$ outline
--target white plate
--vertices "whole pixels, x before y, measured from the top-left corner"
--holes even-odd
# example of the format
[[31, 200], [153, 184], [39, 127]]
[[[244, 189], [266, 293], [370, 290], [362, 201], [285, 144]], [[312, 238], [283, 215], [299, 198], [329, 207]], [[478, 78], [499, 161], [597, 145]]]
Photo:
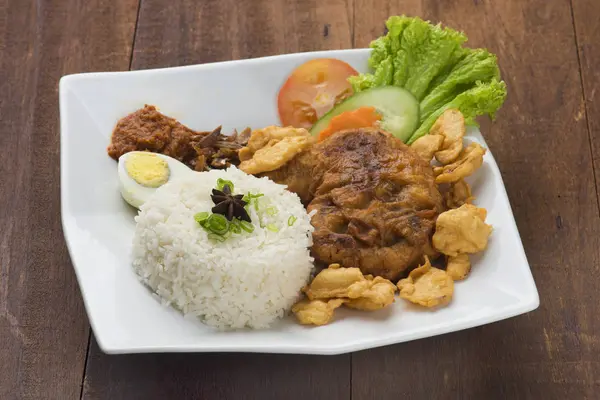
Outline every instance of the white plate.
[[[157, 105], [162, 112], [197, 130], [209, 130], [222, 124], [225, 132], [246, 127], [261, 127], [278, 123], [276, 96], [279, 88], [294, 67], [311, 58], [332, 57], [346, 61], [359, 71], [367, 70], [368, 50], [348, 50], [285, 55], [256, 59], [174, 68], [129, 72], [80, 74], [63, 77], [60, 83], [61, 145], [61, 189], [63, 229], [91, 324], [100, 347], [108, 353], [159, 352], [206, 352], [227, 351], [284, 353], [336, 354], [407, 341], [486, 324], [533, 310], [539, 305], [539, 299], [499, 171], [492, 155], [488, 152], [483, 166], [472, 179], [476, 203], [488, 210], [488, 220], [495, 228], [487, 250], [475, 259], [470, 278], [455, 285], [455, 297], [449, 306], [434, 312], [417, 308], [400, 299], [392, 306], [375, 313], [341, 310], [332, 324], [318, 328], [300, 326], [289, 316], [268, 330], [256, 331], [217, 332], [197, 321], [184, 319], [178, 312], [164, 307], [137, 280], [130, 266], [129, 250], [134, 230], [133, 212], [120, 197], [117, 187], [117, 165], [105, 152], [116, 120], [148, 104]], [[478, 131], [470, 131], [470, 139], [485, 144]]]

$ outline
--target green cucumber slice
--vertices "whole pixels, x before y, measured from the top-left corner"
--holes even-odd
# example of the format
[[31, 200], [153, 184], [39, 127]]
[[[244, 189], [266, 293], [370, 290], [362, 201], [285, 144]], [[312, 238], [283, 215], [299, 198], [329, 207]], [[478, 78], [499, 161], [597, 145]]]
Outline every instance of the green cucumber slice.
[[332, 118], [344, 112], [355, 110], [361, 107], [368, 106], [374, 107], [382, 116], [380, 127], [404, 142], [408, 140], [416, 129], [419, 121], [419, 104], [412, 94], [403, 88], [392, 86], [384, 86], [357, 93], [348, 98], [344, 101], [336, 106], [316, 122], [310, 130], [311, 134], [317, 135], [328, 126]]

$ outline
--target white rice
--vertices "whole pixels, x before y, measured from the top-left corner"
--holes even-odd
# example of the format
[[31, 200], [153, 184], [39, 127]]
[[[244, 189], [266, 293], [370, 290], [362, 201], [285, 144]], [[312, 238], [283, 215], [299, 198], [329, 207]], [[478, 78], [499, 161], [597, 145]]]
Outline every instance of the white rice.
[[[312, 242], [312, 227], [308, 216], [297, 195], [267, 179], [250, 176], [233, 167], [225, 171], [216, 170], [196, 174], [188, 178], [170, 183], [160, 188], [142, 207], [136, 219], [137, 224], [133, 244], [133, 267], [143, 282], [159, 296], [164, 304], [180, 309], [187, 316], [197, 317], [207, 324], [221, 329], [251, 327], [264, 328], [288, 312], [293, 304], [298, 300], [301, 288], [307, 283], [313, 267], [313, 260], [308, 252]], [[274, 224], [280, 229], [276, 232], [259, 227], [259, 218], [253, 206], [249, 211], [255, 230], [251, 233], [234, 234], [223, 242], [208, 240], [206, 231], [193, 219], [197, 212], [210, 212], [213, 205], [210, 195], [219, 177], [234, 183], [234, 194], [263, 193], [261, 207], [268, 203], [279, 211], [273, 216], [262, 213], [263, 225]], [[298, 218], [290, 227], [288, 221], [291, 216]]]

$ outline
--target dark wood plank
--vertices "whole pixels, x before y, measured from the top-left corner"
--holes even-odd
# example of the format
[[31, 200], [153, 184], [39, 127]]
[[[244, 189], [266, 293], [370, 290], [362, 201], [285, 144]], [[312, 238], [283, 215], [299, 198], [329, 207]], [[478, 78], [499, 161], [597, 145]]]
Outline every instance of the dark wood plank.
[[0, 166], [0, 321], [0, 398], [53, 398], [68, 399], [79, 398], [89, 330], [80, 294], [62, 235], [60, 219], [59, 162], [58, 81], [63, 74], [85, 71], [127, 69], [129, 62], [136, 14], [137, 0], [122, 1], [114, 4], [102, 0], [84, 1], [42, 1], [0, 0], [0, 148], [2, 152]]
[[93, 341], [88, 362], [87, 374], [84, 385], [84, 398], [89, 399], [241, 399], [342, 399], [350, 397], [350, 368], [349, 357], [345, 355], [324, 357], [256, 354], [158, 354], [105, 356]]
[[334, 0], [326, 2], [315, 0], [304, 1], [264, 0], [249, 1], [217, 0], [202, 1], [180, 0], [169, 2], [168, 8], [161, 0], [142, 0], [132, 69], [139, 69], [185, 65], [209, 62], [249, 58], [286, 53], [347, 48], [351, 47], [352, 0]]
[[581, 106], [578, 116], [580, 118], [587, 117], [587, 120], [595, 167], [596, 187], [600, 176], [600, 68], [600, 45], [597, 40], [600, 36], [600, 2], [595, 0], [580, 0], [572, 2], [574, 24], [576, 33], [582, 78], [583, 93], [585, 101]]
[[[352, 4], [338, 0], [326, 2], [315, 0], [308, 1], [260, 0], [249, 2], [213, 0], [200, 2], [182, 0], [172, 1], [166, 6], [163, 0], [143, 0], [138, 23], [132, 68], [137, 69], [181, 65], [313, 50], [351, 48]], [[191, 355], [165, 354], [118, 356], [105, 356], [95, 344], [90, 349], [83, 396], [90, 399], [181, 398], [222, 399], [226, 398], [329, 399], [350, 398], [350, 355], [326, 357], [244, 354], [201, 354]]]
[[[599, 257], [599, 219], [585, 117], [582, 113], [582, 92], [569, 2], [540, 0], [522, 1], [460, 0], [378, 1], [356, 0], [355, 45], [365, 47], [373, 37], [381, 34], [384, 20], [391, 14], [409, 14], [418, 15], [462, 29], [468, 34], [471, 46], [485, 46], [498, 54], [504, 77], [509, 87], [509, 97], [496, 122], [484, 127], [484, 134], [500, 166], [522, 238], [541, 297], [541, 307], [531, 314], [464, 332], [353, 354], [353, 399], [421, 398], [534, 399], [596, 398], [600, 390], [600, 327], [595, 309], [600, 300]], [[597, 5], [593, 14], [590, 0], [585, 12], [593, 26], [586, 28], [590, 46], [598, 36]], [[589, 63], [589, 69], [595, 70], [600, 57]], [[598, 74], [587, 79], [598, 84]]]

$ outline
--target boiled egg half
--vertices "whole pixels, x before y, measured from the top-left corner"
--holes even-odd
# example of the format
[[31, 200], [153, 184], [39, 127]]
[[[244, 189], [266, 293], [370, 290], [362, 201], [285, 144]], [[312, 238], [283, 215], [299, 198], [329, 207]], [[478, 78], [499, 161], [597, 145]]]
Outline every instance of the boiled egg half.
[[149, 199], [158, 188], [171, 181], [183, 178], [196, 173], [184, 164], [173, 158], [162, 154], [138, 151], [134, 151], [123, 154], [118, 160], [118, 172], [120, 193], [125, 201], [134, 207], [139, 208]]

